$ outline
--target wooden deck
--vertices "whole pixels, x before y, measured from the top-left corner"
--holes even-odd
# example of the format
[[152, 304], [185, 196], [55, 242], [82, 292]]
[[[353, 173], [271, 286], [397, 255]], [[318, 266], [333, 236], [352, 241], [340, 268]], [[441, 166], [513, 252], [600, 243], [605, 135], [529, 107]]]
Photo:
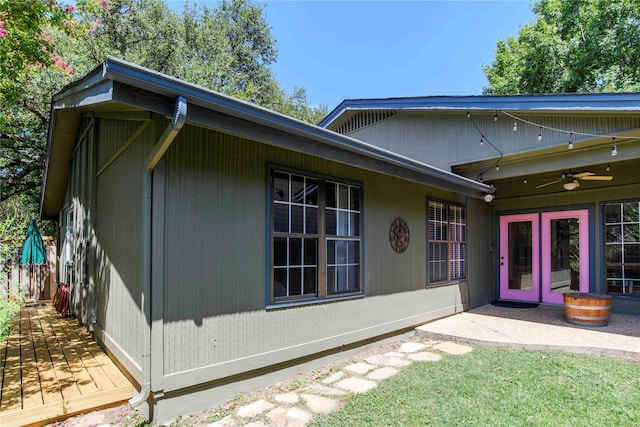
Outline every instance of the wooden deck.
[[45, 305], [38, 307], [23, 307], [14, 320], [14, 327], [11, 334], [5, 342], [0, 343], [0, 426], [38, 426], [94, 409], [117, 405], [132, 398], [132, 385], [102, 350], [75, 318], [65, 318], [56, 312], [50, 301], [45, 301]]

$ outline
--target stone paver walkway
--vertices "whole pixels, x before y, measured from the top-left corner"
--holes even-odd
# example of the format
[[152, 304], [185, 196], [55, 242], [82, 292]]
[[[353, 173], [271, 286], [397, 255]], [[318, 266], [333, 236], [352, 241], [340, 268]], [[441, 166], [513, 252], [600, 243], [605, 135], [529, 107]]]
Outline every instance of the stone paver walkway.
[[312, 373], [300, 379], [274, 386], [268, 389], [246, 395], [238, 399], [236, 404], [231, 403], [224, 405], [226, 417], [210, 424], [197, 422], [197, 418], [201, 420], [206, 417], [194, 416], [196, 419], [185, 418], [185, 422], [196, 421], [192, 425], [199, 425], [211, 427], [302, 427], [309, 423], [316, 414], [329, 414], [341, 408], [341, 398], [351, 393], [364, 393], [376, 387], [378, 383], [397, 374], [399, 370], [415, 361], [436, 362], [449, 355], [456, 356], [472, 351], [472, 347], [449, 341], [439, 341], [413, 336], [407, 341], [388, 345], [359, 355], [341, 365], [335, 365]]

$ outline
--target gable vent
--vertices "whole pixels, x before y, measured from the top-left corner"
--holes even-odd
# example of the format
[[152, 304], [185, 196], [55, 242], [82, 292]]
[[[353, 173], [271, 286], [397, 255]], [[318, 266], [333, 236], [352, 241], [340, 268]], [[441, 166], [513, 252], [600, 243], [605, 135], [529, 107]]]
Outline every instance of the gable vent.
[[391, 117], [395, 115], [395, 111], [383, 110], [373, 110], [371, 111], [362, 111], [357, 113], [346, 122], [339, 126], [336, 130], [337, 133], [348, 135], [354, 133], [374, 124], [375, 123]]

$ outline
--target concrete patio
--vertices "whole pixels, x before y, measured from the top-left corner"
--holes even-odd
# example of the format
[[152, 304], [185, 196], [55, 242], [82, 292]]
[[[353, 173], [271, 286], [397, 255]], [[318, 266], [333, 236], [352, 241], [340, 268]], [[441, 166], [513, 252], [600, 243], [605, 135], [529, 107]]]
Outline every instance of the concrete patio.
[[552, 349], [612, 355], [640, 361], [640, 316], [612, 313], [607, 326], [597, 327], [578, 326], [568, 323], [565, 318], [563, 306], [549, 305], [540, 305], [535, 308], [511, 308], [486, 305], [472, 310], [435, 321], [416, 328], [416, 333], [425, 338], [463, 341], [479, 344], [535, 349]]

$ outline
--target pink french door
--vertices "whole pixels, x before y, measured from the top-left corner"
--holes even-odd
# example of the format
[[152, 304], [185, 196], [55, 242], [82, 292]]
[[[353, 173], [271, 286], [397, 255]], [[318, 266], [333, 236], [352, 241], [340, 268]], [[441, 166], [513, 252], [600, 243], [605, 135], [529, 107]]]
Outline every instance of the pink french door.
[[520, 214], [518, 215], [505, 215], [500, 217], [500, 251], [499, 255], [500, 283], [500, 299], [538, 302], [540, 297], [540, 279], [539, 274], [540, 270], [539, 243], [539, 214]]
[[541, 231], [542, 245], [542, 302], [562, 304], [563, 300], [563, 293], [572, 291], [589, 292], [589, 267], [588, 210], [572, 210], [566, 211], [541, 213], [542, 227]]
[[563, 300], [563, 293], [572, 291], [589, 292], [589, 285], [588, 210], [564, 211], [500, 216], [500, 271], [500, 299], [561, 304]]

